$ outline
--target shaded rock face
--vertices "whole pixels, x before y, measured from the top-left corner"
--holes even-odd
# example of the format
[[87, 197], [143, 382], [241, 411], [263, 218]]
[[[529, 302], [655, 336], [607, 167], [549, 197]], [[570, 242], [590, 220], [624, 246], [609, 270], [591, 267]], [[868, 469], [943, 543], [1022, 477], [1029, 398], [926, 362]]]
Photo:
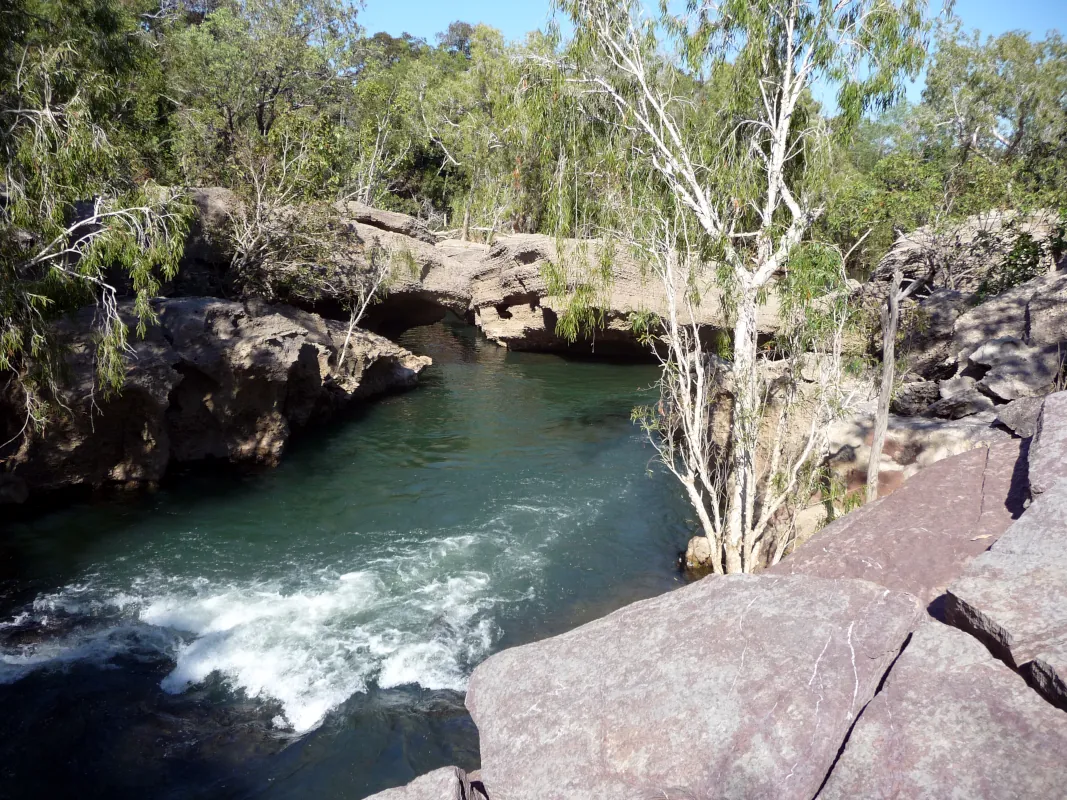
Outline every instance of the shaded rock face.
[[1067, 354], [1067, 272], [1058, 272], [1029, 281], [989, 300], [960, 312], [960, 300], [935, 294], [919, 305], [945, 303], [933, 313], [942, 322], [924, 329], [923, 342], [904, 343], [909, 366], [922, 380], [905, 385], [900, 394], [906, 399], [895, 408], [898, 413], [921, 414], [954, 419], [1000, 407], [1010, 402], [1048, 394], [1063, 375]]
[[1035, 428], [1034, 439], [1030, 449], [1030, 477], [1031, 491], [1034, 495], [1045, 493], [1052, 483], [1067, 475], [1067, 392], [1058, 392], [1044, 399]]
[[850, 725], [871, 696], [922, 610], [916, 598], [862, 581], [828, 581], [810, 577], [733, 576], [709, 578], [655, 599], [640, 602], [564, 635], [494, 655], [474, 671], [466, 702], [479, 728], [484, 782], [490, 798], [508, 800], [595, 800], [648, 797], [811, 798], [820, 786]]
[[1022, 512], [1026, 496], [1026, 459], [1017, 440], [975, 449], [942, 461], [922, 471], [889, 496], [862, 507], [823, 528], [794, 553], [767, 571], [771, 574], [801, 574], [825, 578], [870, 580], [892, 589], [909, 592], [929, 604], [963, 573], [969, 561], [988, 549]]
[[250, 302], [245, 304], [208, 298], [177, 298], [155, 302], [160, 324], [150, 327], [144, 340], [132, 341], [125, 388], [119, 395], [107, 398], [94, 391], [94, 347], [86, 334], [91, 308], [66, 323], [62, 332], [70, 344], [71, 382], [62, 399], [72, 411], [23, 441], [8, 461], [8, 471], [32, 491], [57, 489], [74, 485], [100, 487], [109, 485], [136, 486], [158, 482], [171, 461], [189, 461], [212, 457], [243, 463], [273, 465], [278, 461], [293, 429], [327, 417], [354, 400], [382, 392], [412, 386], [429, 359], [415, 356], [385, 339], [363, 331], [355, 331], [341, 362], [347, 327], [289, 307]]
[[240, 199], [230, 190], [218, 187], [189, 188], [189, 197], [193, 206], [193, 213], [178, 274], [172, 282], [163, 288], [163, 294], [195, 296], [228, 294], [232, 289], [229, 268], [233, 254], [232, 234], [233, 228], [233, 216], [243, 207]]
[[1021, 678], [991, 656], [975, 638], [932, 620], [917, 630], [892, 669], [881, 692], [865, 708], [818, 798], [825, 800], [861, 798], [912, 800], [916, 798], [1033, 798], [1062, 796], [1067, 780], [1067, 715], [1042, 701]]

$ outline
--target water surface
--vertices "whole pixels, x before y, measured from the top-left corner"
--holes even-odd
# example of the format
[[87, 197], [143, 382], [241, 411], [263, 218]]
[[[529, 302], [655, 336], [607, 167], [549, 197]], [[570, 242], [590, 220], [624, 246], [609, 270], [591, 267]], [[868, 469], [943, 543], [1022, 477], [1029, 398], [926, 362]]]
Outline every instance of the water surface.
[[567, 361], [552, 356], [506, 353], [463, 325], [439, 325], [406, 333], [403, 344], [435, 358], [417, 390], [376, 402], [344, 422], [307, 435], [295, 443], [277, 471], [243, 477], [209, 465], [186, 470], [155, 495], [121, 503], [81, 504], [0, 529], [0, 796], [359, 798], [445, 764], [477, 767], [477, 732], [461, 704], [472, 667], [496, 650], [551, 635], [678, 584], [673, 558], [687, 538], [685, 510], [669, 479], [650, 468], [653, 453], [629, 419], [633, 405], [649, 401], [653, 367]]

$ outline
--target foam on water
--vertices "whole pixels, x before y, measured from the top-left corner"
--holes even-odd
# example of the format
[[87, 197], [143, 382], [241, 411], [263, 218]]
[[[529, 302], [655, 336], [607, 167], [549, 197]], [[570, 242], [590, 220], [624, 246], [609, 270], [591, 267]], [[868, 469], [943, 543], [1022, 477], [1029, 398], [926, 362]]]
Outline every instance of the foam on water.
[[[122, 657], [169, 659], [175, 665], [160, 685], [165, 692], [180, 693], [216, 674], [246, 696], [279, 703], [283, 714], [275, 722], [299, 733], [316, 728], [330, 711], [374, 683], [383, 689], [416, 684], [427, 689], [465, 689], [470, 670], [490, 653], [499, 630], [493, 615], [500, 605], [531, 599], [544, 556], [539, 550], [555, 535], [549, 529], [538, 543], [511, 540], [509, 516], [534, 513], [564, 520], [571, 512], [528, 507], [505, 510], [474, 534], [393, 536], [378, 544], [345, 571], [315, 563], [285, 569], [273, 580], [242, 580], [149, 571], [121, 585], [97, 572], [55, 593], [42, 595], [0, 628], [0, 682], [12, 683], [39, 669], [54, 669], [87, 662], [106, 668]], [[474, 565], [493, 566], [491, 575]]]

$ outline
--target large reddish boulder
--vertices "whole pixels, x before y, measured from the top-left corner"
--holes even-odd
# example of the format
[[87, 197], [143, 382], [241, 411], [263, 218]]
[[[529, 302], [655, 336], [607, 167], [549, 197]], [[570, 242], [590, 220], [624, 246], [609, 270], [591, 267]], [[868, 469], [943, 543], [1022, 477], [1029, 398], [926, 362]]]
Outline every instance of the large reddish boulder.
[[969, 561], [986, 550], [1012, 523], [1013, 517], [1021, 513], [1025, 494], [1026, 461], [1021, 458], [1019, 441], [1010, 441], [972, 450], [927, 467], [890, 495], [854, 511], [827, 526], [793, 554], [766, 572], [773, 574], [802, 574], [828, 578], [860, 578], [912, 593], [928, 603], [940, 596], [948, 585], [961, 574]]
[[855, 718], [870, 699], [923, 609], [914, 597], [863, 581], [829, 580], [803, 576], [714, 576], [653, 599], [639, 602], [561, 636], [497, 653], [474, 671], [466, 701], [479, 730], [483, 778], [490, 797], [499, 800], [597, 800], [650, 797], [811, 798], [817, 792]]
[[915, 800], [919, 798], [978, 798], [983, 800], [1062, 797], [1067, 781], [1067, 715], [1044, 702], [1020, 677], [994, 658], [974, 637], [932, 620], [918, 629], [890, 673], [882, 690], [865, 708], [818, 798], [827, 800], [851, 798]]

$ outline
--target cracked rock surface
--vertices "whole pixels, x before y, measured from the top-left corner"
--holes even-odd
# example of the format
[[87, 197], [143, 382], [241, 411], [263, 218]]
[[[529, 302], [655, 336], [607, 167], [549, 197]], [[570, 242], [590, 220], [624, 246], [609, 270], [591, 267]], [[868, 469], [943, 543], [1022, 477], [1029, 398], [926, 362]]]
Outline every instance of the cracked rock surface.
[[1014, 517], [1020, 515], [1025, 494], [1025, 460], [1020, 466], [1021, 452], [1019, 441], [1008, 441], [969, 451], [933, 464], [890, 495], [860, 508], [831, 523], [790, 556], [766, 572], [773, 574], [804, 574], [827, 578], [860, 578], [914, 594], [926, 603], [933, 601], [961, 574], [969, 561], [986, 550], [1011, 524]]
[[479, 729], [483, 779], [493, 800], [596, 800], [652, 797], [811, 798], [820, 786], [850, 725], [871, 696], [923, 609], [915, 597], [864, 581], [828, 580], [803, 576], [733, 576], [709, 578], [650, 600], [640, 602], [560, 636], [496, 654], [474, 670], [466, 702]]
[[992, 656], [975, 637], [931, 620], [916, 631], [892, 669], [881, 692], [865, 707], [819, 797], [823, 800], [854, 798], [915, 800], [941, 798], [1047, 798], [1063, 796], [1067, 778], [1067, 715], [1044, 702], [1018, 675]]

